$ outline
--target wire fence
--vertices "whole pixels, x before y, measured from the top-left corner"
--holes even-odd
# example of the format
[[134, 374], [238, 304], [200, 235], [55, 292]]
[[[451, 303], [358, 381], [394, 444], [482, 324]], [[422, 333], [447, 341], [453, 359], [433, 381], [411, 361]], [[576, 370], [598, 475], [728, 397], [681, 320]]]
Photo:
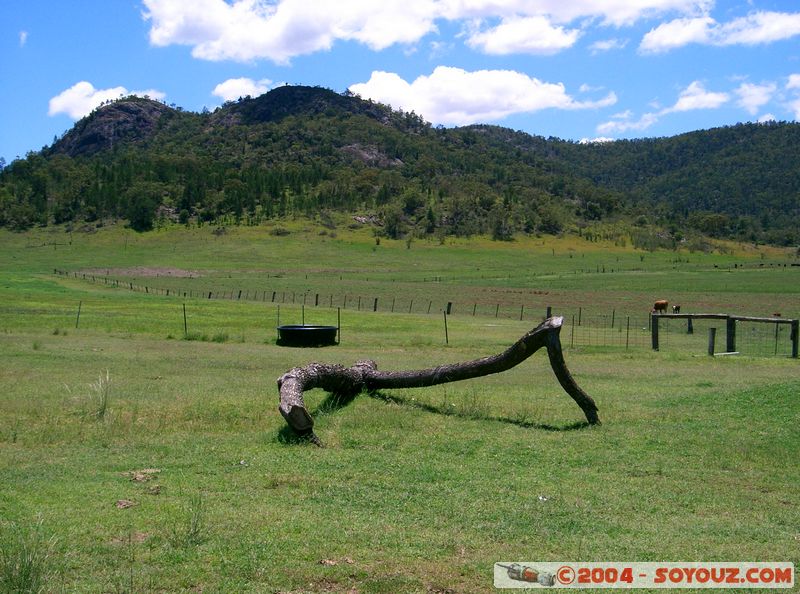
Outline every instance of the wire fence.
[[[686, 352], [705, 353], [709, 351], [710, 333], [713, 328], [714, 336], [713, 352], [717, 354], [727, 352], [727, 325], [724, 319], [659, 319], [659, 350], [668, 351], [682, 350]], [[793, 353], [792, 330], [790, 325], [784, 322], [769, 323], [739, 320], [735, 321], [735, 352], [751, 356], [768, 356], [791, 357]]]
[[564, 326], [562, 330], [562, 343], [571, 347], [582, 346], [612, 346], [633, 349], [649, 348], [651, 343], [649, 326], [647, 317], [618, 316], [614, 313], [610, 314], [588, 314], [582, 311], [579, 318], [575, 313], [569, 317], [565, 316]]
[[[550, 315], [561, 315], [564, 319], [561, 334], [562, 344], [566, 347], [618, 347], [626, 349], [653, 349], [651, 316], [632, 316], [614, 311], [600, 314], [579, 308], [562, 310], [557, 307], [547, 307], [501, 303], [471, 303], [399, 296], [381, 297], [360, 295], [261, 289], [184, 289], [176, 287], [155, 287], [114, 278], [83, 273], [55, 270], [53, 274], [142, 293], [187, 299], [228, 300], [300, 305], [306, 307], [339, 308], [346, 310], [403, 314], [425, 314], [467, 316], [537, 322], [542, 321]], [[659, 317], [658, 349], [663, 351], [678, 350], [700, 354], [708, 351], [709, 332], [711, 328], [719, 328], [715, 352], [724, 352], [726, 324], [724, 320], [694, 319], [673, 319]], [[774, 324], [737, 321], [736, 352], [754, 356], [792, 356], [792, 331], [787, 323]]]

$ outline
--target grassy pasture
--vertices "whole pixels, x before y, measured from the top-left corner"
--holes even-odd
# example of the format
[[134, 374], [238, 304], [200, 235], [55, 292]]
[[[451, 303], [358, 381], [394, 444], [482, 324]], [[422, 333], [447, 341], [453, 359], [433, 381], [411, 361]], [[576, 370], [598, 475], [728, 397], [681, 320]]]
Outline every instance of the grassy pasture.
[[[276, 377], [293, 366], [316, 360], [347, 364], [369, 356], [385, 369], [417, 368], [498, 353], [531, 327], [547, 304], [568, 315], [578, 307], [634, 315], [658, 295], [732, 313], [800, 315], [800, 272], [789, 255], [773, 250], [735, 250], [729, 254], [647, 253], [567, 239], [530, 239], [502, 245], [478, 239], [445, 245], [376, 241], [363, 231], [340, 231], [335, 238], [297, 224], [285, 238], [242, 227], [217, 236], [208, 229], [133, 234], [115, 227], [88, 234], [36, 231], [23, 235], [0, 234], [0, 356], [0, 549], [6, 557], [32, 547], [49, 592], [492, 592], [492, 563], [503, 560], [791, 561], [800, 566], [799, 363], [785, 357], [706, 357], [703, 349], [627, 350], [616, 347], [567, 348], [566, 361], [577, 381], [598, 403], [603, 426], [585, 428], [580, 411], [558, 386], [542, 353], [502, 375], [431, 388], [360, 396], [344, 407], [319, 391], [307, 395], [325, 449], [298, 443], [287, 433], [277, 409]], [[256, 300], [180, 298], [146, 294], [52, 274], [54, 268], [94, 272], [106, 267], [118, 278], [157, 287], [316, 293], [423, 299], [467, 304], [468, 313], [448, 318], [450, 344], [445, 346], [441, 315], [343, 310], [343, 344], [313, 351], [274, 346], [277, 305]], [[511, 311], [530, 306], [532, 318], [495, 317], [490, 303], [501, 300]], [[333, 323], [333, 309], [305, 307], [306, 323]], [[282, 321], [299, 322], [300, 305], [281, 304]], [[197, 278], [178, 277], [165, 271], [197, 271]], [[184, 341], [183, 303], [191, 337]], [[488, 309], [470, 315], [480, 297]], [[9, 574], [0, 563], [0, 592]]]

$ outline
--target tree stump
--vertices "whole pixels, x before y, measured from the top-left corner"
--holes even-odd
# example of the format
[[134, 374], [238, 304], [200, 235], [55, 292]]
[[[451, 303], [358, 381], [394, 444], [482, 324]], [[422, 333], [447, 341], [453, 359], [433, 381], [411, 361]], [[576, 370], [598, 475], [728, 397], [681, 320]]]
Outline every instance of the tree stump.
[[560, 339], [563, 317], [551, 317], [523, 336], [503, 353], [467, 362], [448, 364], [428, 369], [412, 371], [379, 371], [375, 362], [370, 360], [361, 360], [349, 368], [340, 365], [313, 363], [287, 371], [277, 380], [280, 400], [279, 411], [291, 429], [299, 435], [307, 437], [318, 445], [322, 444], [313, 432], [313, 419], [305, 407], [303, 392], [318, 388], [343, 397], [351, 398], [363, 391], [374, 391], [386, 389], [425, 387], [484, 376], [508, 370], [525, 360], [542, 347], [546, 347], [551, 366], [561, 386], [575, 401], [584, 413], [589, 424], [600, 424], [595, 403], [576, 383], [567, 369], [563, 356]]

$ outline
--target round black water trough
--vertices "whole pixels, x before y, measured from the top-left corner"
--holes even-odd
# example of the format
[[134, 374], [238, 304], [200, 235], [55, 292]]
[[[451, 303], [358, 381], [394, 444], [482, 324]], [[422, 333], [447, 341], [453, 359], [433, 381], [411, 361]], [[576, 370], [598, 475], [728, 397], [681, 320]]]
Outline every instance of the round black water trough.
[[336, 340], [338, 328], [334, 326], [281, 325], [277, 327], [278, 333], [278, 337], [277, 344], [281, 346], [306, 347], [316, 347], [333, 345], [337, 344]]

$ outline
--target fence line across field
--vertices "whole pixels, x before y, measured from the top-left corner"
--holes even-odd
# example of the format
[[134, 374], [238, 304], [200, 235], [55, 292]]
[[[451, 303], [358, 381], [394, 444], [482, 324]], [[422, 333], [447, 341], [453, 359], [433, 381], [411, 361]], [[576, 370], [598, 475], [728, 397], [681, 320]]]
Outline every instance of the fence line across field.
[[[680, 341], [675, 338], [683, 333], [687, 337], [696, 334], [697, 322], [709, 321], [724, 327], [725, 341], [725, 350], [720, 353], [748, 353], [771, 354], [763, 352], [772, 349], [774, 355], [787, 354], [793, 358], [797, 358], [800, 344], [800, 320], [777, 317], [764, 317], [717, 313], [698, 313], [666, 314], [652, 314], [651, 321], [651, 342], [653, 350], [660, 350], [664, 342], [664, 337], [675, 346], [679, 342], [685, 345], [690, 341], [685, 339]], [[709, 344], [708, 349], [711, 354], [717, 354], [715, 343], [717, 326], [709, 327]], [[671, 320], [685, 320], [685, 334], [682, 323], [674, 328], [666, 327], [667, 333], [661, 331], [663, 322], [669, 324]], [[790, 346], [790, 353], [781, 353], [781, 349], [785, 349]], [[785, 340], [787, 333], [789, 341]]]
[[[798, 321], [786, 318], [684, 313], [631, 316], [612, 309], [611, 313], [601, 314], [585, 311], [582, 307], [556, 308], [537, 305], [466, 302], [462, 303], [431, 299], [366, 296], [348, 293], [341, 294], [262, 289], [229, 289], [207, 290], [155, 287], [109, 277], [54, 269], [54, 274], [148, 294], [192, 299], [250, 301], [267, 303], [348, 309], [356, 311], [419, 314], [438, 314], [504, 319], [540, 321], [554, 313], [565, 317], [561, 340], [565, 346], [614, 346], [627, 348], [685, 348], [701, 353], [704, 348], [696, 348], [695, 342], [682, 335], [684, 326], [670, 320], [686, 320], [686, 335], [693, 335], [693, 325], [709, 320], [725, 323], [726, 352], [735, 352], [738, 343], [740, 351], [754, 354], [798, 357]], [[736, 324], [748, 323], [757, 325], [774, 324], [774, 329], [758, 330], [751, 325], [747, 331], [740, 331], [737, 344]], [[787, 353], [787, 334], [791, 345]]]
[[[54, 274], [85, 280], [89, 282], [150, 294], [195, 299], [253, 301], [321, 307], [349, 309], [353, 310], [396, 313], [437, 314], [444, 310], [449, 315], [466, 315], [507, 319], [530, 320], [545, 319], [553, 310], [552, 306], [480, 302], [459, 302], [434, 299], [365, 296], [352, 293], [323, 293], [262, 289], [251, 290], [247, 289], [191, 289], [155, 287], [109, 277], [75, 272], [71, 273], [54, 269]], [[592, 316], [584, 312], [582, 307], [572, 308], [558, 308], [556, 313], [566, 317], [574, 313], [577, 326], [588, 325]], [[594, 323], [619, 328], [622, 318], [613, 308], [611, 313], [594, 316]], [[543, 310], [548, 313], [542, 315]]]

